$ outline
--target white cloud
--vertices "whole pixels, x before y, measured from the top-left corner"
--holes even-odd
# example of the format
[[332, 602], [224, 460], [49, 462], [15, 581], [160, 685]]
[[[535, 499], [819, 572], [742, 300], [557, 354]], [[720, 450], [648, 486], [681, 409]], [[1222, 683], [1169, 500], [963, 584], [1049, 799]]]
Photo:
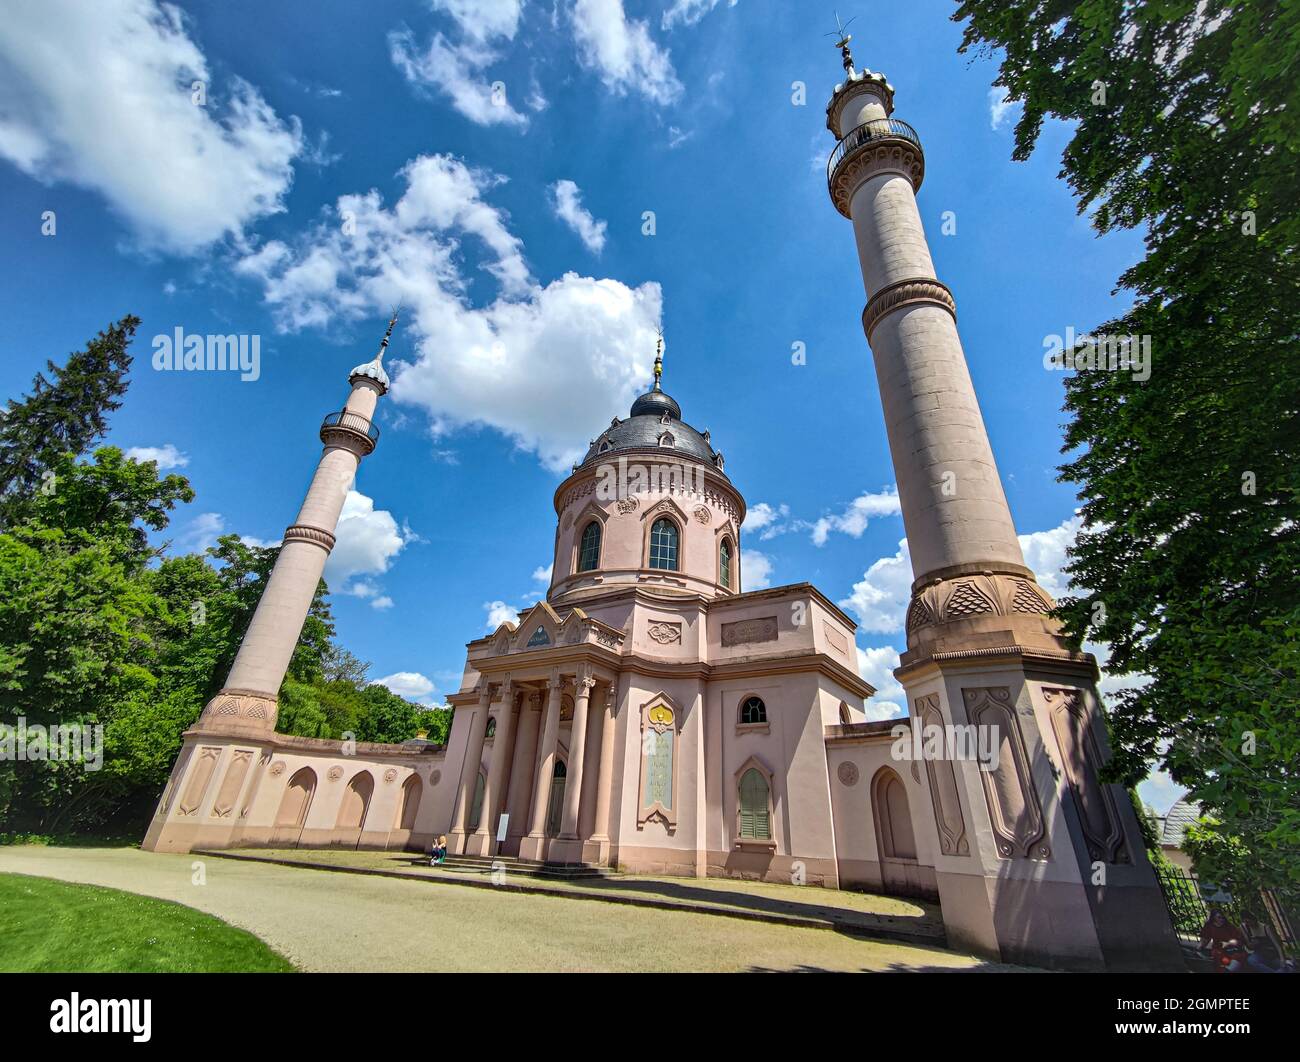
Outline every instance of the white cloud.
[[906, 610], [910, 600], [910, 587], [913, 579], [907, 540], [903, 538], [895, 555], [879, 559], [865, 572], [862, 580], [853, 586], [851, 595], [838, 603], [856, 615], [863, 630], [878, 633], [896, 633], [903, 630]]
[[[661, 24], [664, 29], [669, 29], [678, 23], [692, 27], [719, 5], [720, 0], [672, 0], [671, 5], [662, 17]], [[728, 0], [727, 7], [736, 7], [737, 0]]]
[[216, 545], [217, 540], [225, 531], [225, 519], [220, 513], [200, 513], [192, 519], [173, 542], [174, 549], [180, 554], [201, 553]]
[[768, 503], [757, 503], [748, 509], [742, 525], [743, 530], [760, 532], [760, 539], [767, 540], [785, 530], [784, 523], [788, 518], [790, 511], [788, 505], [782, 504], [775, 506]]
[[572, 13], [575, 40], [582, 64], [598, 72], [604, 84], [615, 93], [624, 94], [630, 89], [638, 92], [654, 103], [669, 104], [680, 98], [682, 87], [673, 68], [669, 52], [659, 47], [650, 36], [646, 22], [628, 19], [621, 0], [576, 0]]
[[382, 595], [370, 600], [371, 607], [376, 610], [386, 610], [392, 607], [394, 603], [391, 597], [386, 595]]
[[854, 499], [842, 513], [823, 516], [812, 524], [812, 542], [818, 546], [824, 545], [831, 531], [842, 532], [854, 538], [859, 538], [868, 526], [871, 516], [900, 515], [901, 511], [897, 487], [885, 487], [880, 493], [865, 493]]
[[125, 451], [125, 456], [129, 459], [141, 462], [156, 462], [159, 472], [172, 468], [186, 467], [189, 463], [189, 457], [177, 449], [173, 444], [167, 443], [160, 447], [132, 447]]
[[868, 719], [877, 720], [904, 717], [907, 713], [905, 692], [893, 675], [893, 670], [900, 665], [899, 651], [890, 646], [864, 648], [857, 646], [859, 675], [876, 689], [876, 695], [865, 703], [865, 709]]
[[500, 56], [478, 41], [452, 42], [441, 33], [435, 33], [426, 48], [420, 49], [409, 29], [389, 33], [390, 59], [412, 85], [434, 87], [441, 90], [459, 113], [479, 125], [503, 124], [525, 126], [529, 119], [510, 104], [505, 81], [490, 81], [482, 72]]
[[[190, 254], [228, 235], [239, 235], [250, 222], [279, 211], [293, 177], [292, 162], [304, 146], [298, 119], [281, 120], [253, 86], [238, 78], [215, 84], [204, 55], [188, 34], [185, 18], [177, 7], [148, 0], [27, 0], [7, 4], [0, 25], [0, 155], [34, 178], [47, 182], [64, 181], [97, 191], [132, 226], [143, 245]], [[203, 82], [207, 105], [192, 102], [193, 82]]]
[[599, 255], [605, 246], [607, 223], [603, 220], [597, 221], [590, 212], [582, 206], [580, 189], [574, 181], [564, 179], [555, 183], [551, 188], [556, 216], [578, 235], [589, 250]]
[[483, 606], [487, 613], [485, 628], [488, 632], [494, 631], [503, 623], [518, 624], [519, 610], [503, 601], [499, 600], [489, 602], [485, 602]]
[[534, 581], [545, 584], [549, 584], [552, 577], [553, 567], [553, 563], [543, 568], [540, 566], [533, 571], [532, 576]]
[[[354, 223], [350, 233], [337, 225], [318, 225], [292, 246], [275, 240], [239, 261], [235, 270], [260, 282], [282, 328], [320, 327], [383, 312], [399, 301], [407, 306], [404, 322], [417, 336], [415, 361], [396, 367], [393, 400], [426, 409], [435, 439], [463, 425], [489, 426], [507, 435], [523, 450], [536, 452], [547, 467], [560, 472], [586, 451], [588, 439], [612, 409], [625, 408], [645, 382], [661, 315], [661, 291], [653, 281], [631, 288], [615, 280], [566, 274], [543, 288], [531, 280], [520, 241], [509, 232], [504, 214], [483, 201], [482, 193], [500, 182], [496, 177], [441, 155], [417, 158], [402, 169], [408, 188], [393, 209], [384, 209], [377, 191], [338, 198], [339, 216]], [[486, 269], [500, 281], [501, 295], [487, 307], [472, 308], [458, 258], [460, 234], [473, 235], [488, 250]]]
[[990, 112], [991, 129], [997, 130], [1006, 122], [1012, 109], [1016, 105], [1008, 98], [1006, 88], [995, 86], [988, 91], [988, 101]]
[[1082, 516], [1074, 515], [1050, 530], [1017, 535], [1027, 565], [1035, 574], [1037, 582], [1055, 598], [1072, 595], [1070, 577], [1063, 569], [1068, 560], [1066, 550], [1078, 537], [1082, 528]]
[[[399, 527], [391, 512], [375, 509], [373, 500], [355, 490], [348, 490], [336, 529], [336, 543], [326, 563], [325, 574], [326, 581], [342, 583], [353, 576], [386, 573], [391, 562], [413, 537], [409, 531]], [[364, 597], [373, 595], [363, 592], [356, 595]], [[363, 581], [356, 586], [370, 586]], [[355, 585], [351, 592], [357, 593]]]
[[741, 586], [744, 591], [763, 589], [770, 586], [774, 564], [768, 555], [748, 548], [742, 548], [740, 557], [741, 575]]
[[422, 705], [433, 706], [441, 706], [439, 699], [434, 696], [435, 687], [433, 681], [419, 672], [402, 671], [371, 681], [368, 685], [382, 685], [398, 696]]
[[480, 41], [485, 41], [497, 38], [513, 39], [517, 31], [523, 6], [522, 0], [430, 0], [432, 8], [450, 14], [466, 35]]

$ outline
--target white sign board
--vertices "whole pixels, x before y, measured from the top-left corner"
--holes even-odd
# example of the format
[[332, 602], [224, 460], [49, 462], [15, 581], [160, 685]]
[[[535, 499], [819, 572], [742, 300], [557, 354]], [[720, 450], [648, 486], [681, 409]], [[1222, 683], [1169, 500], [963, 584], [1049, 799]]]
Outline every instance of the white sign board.
[[498, 826], [496, 834], [496, 840], [498, 843], [502, 842], [506, 839], [509, 819], [509, 814], [504, 813], [499, 816]]

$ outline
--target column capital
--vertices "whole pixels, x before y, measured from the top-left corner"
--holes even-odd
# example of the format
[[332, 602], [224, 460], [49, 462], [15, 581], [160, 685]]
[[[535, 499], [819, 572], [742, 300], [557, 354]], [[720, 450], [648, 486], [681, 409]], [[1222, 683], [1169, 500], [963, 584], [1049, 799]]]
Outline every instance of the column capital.
[[560, 693], [563, 688], [565, 679], [563, 674], [557, 668], [551, 670], [548, 680], [548, 690], [554, 695]]

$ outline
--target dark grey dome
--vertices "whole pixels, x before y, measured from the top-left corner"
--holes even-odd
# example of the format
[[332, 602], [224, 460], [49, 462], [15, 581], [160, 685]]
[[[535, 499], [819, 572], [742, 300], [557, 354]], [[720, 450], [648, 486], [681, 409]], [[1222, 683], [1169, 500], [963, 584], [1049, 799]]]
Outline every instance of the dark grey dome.
[[711, 446], [706, 437], [681, 419], [680, 407], [674, 399], [660, 390], [653, 390], [638, 397], [632, 405], [629, 418], [624, 420], [614, 419], [613, 423], [593, 441], [581, 464], [605, 459], [622, 451], [649, 449], [664, 450], [664, 460], [671, 461], [686, 457], [704, 462], [722, 472], [722, 458]]
[[678, 403], [664, 392], [653, 390], [636, 398], [631, 408], [630, 417], [646, 415], [661, 416], [666, 412], [674, 419], [681, 420], [681, 411]]

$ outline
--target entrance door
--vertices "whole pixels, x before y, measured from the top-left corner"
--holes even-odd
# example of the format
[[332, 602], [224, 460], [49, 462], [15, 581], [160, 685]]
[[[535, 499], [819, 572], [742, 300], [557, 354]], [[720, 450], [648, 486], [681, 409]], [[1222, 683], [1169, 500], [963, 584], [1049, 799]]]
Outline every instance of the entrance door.
[[546, 825], [546, 835], [552, 837], [558, 836], [560, 831], [567, 775], [567, 769], [564, 761], [556, 758], [548, 801], [548, 807]]

